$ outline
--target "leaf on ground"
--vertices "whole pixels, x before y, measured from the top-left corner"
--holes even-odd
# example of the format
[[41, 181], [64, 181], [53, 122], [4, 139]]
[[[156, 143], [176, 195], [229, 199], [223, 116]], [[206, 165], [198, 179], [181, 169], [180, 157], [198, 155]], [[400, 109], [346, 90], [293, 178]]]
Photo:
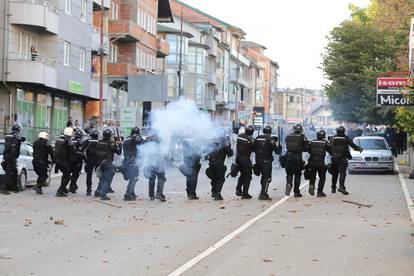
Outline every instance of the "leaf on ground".
[[303, 229], [306, 227], [304, 226], [295, 226], [294, 229]]
[[57, 225], [63, 225], [64, 223], [64, 219], [58, 219], [54, 221], [54, 224]]
[[293, 213], [297, 213], [299, 211], [297, 210], [290, 210], [287, 212]]
[[220, 206], [219, 209], [226, 209], [226, 207], [224, 206]]
[[379, 225], [375, 224], [371, 224], [372, 227], [377, 227]]
[[263, 259], [263, 262], [273, 262], [273, 260], [271, 259], [265, 259], [267, 258]]

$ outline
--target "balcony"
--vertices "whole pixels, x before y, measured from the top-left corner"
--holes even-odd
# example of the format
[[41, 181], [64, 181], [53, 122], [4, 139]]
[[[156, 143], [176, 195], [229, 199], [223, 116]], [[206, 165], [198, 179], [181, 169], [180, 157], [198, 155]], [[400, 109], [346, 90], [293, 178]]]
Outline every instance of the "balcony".
[[57, 87], [57, 75], [56, 60], [54, 60], [38, 53], [36, 55], [29, 53], [13, 53], [9, 53], [8, 64], [7, 81], [16, 82], [36, 83], [55, 88]]
[[98, 11], [102, 9], [102, 1], [103, 3], [103, 7], [105, 10], [110, 9], [110, 2], [112, 1], [108, 0], [93, 0], [93, 9], [94, 11]]
[[[92, 42], [91, 49], [96, 52], [98, 52], [100, 48], [100, 29], [94, 26], [92, 32]], [[109, 37], [107, 32], [104, 32], [104, 53], [106, 56], [109, 52]]]
[[10, 0], [10, 23], [18, 25], [34, 27], [40, 31], [43, 31], [54, 34], [58, 34], [59, 27], [59, 18], [58, 14], [57, 7], [53, 6], [49, 1], [43, 0]]
[[217, 77], [215, 72], [208, 72], [207, 74], [207, 78], [208, 84], [216, 85], [217, 83]]
[[109, 23], [109, 36], [116, 39], [117, 41], [124, 42], [136, 42], [141, 41], [146, 34], [145, 31], [140, 28], [134, 21], [130, 20], [110, 20]]
[[169, 43], [165, 40], [161, 38], [157, 38], [157, 58], [164, 58], [164, 57], [169, 55]]

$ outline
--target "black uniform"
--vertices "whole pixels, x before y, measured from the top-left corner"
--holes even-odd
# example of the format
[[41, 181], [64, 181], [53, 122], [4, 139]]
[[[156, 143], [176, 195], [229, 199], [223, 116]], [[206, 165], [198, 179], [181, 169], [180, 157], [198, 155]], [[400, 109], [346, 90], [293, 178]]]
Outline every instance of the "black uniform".
[[33, 143], [33, 160], [32, 162], [34, 170], [38, 176], [37, 181], [37, 187], [41, 189], [41, 188], [45, 183], [48, 178], [48, 170], [49, 166], [54, 160], [54, 155], [53, 148], [49, 140], [40, 138]]
[[287, 177], [287, 182], [286, 195], [289, 195], [292, 187], [292, 183], [294, 182], [294, 185], [293, 185], [295, 196], [301, 196], [299, 187], [300, 187], [301, 178], [302, 172], [304, 166], [304, 162], [302, 158], [302, 153], [308, 150], [308, 141], [306, 137], [301, 133], [293, 132], [288, 134], [285, 140], [287, 149], [286, 171]]
[[317, 174], [319, 176], [319, 180], [317, 192], [319, 196], [323, 195], [323, 191], [326, 179], [326, 175], [327, 167], [325, 163], [325, 157], [327, 152], [331, 154], [331, 149], [328, 142], [324, 139], [316, 139], [311, 141], [309, 145], [309, 151], [310, 155], [308, 161], [310, 168], [310, 182], [309, 191], [313, 196], [314, 190]]
[[143, 138], [139, 134], [135, 134], [126, 138], [123, 144], [124, 157], [123, 164], [123, 169], [124, 179], [128, 180], [128, 184], [126, 192], [124, 198], [128, 200], [128, 199], [132, 199], [136, 198], [135, 189], [136, 182], [138, 181], [139, 169], [137, 161], [138, 155], [138, 146], [144, 142]]
[[14, 132], [5, 136], [5, 146], [4, 153], [3, 157], [5, 162], [4, 167], [5, 165], [5, 184], [7, 189], [17, 192], [23, 188], [18, 186], [17, 182], [18, 178], [17, 161], [20, 155], [20, 149], [22, 141], [18, 132]]
[[187, 195], [189, 199], [194, 200], [198, 199], [196, 192], [198, 177], [201, 167], [200, 161], [201, 157], [196, 151], [190, 141], [185, 141], [182, 143], [183, 151], [183, 158], [185, 170], [186, 182], [186, 189]]
[[331, 188], [333, 193], [336, 192], [338, 177], [339, 175], [339, 184], [340, 192], [347, 194], [345, 188], [346, 172], [348, 165], [348, 159], [352, 158], [349, 150], [349, 146], [353, 148], [354, 150], [359, 151], [363, 150], [358, 146], [350, 139], [345, 135], [337, 135], [332, 138], [331, 144], [332, 152], [332, 184]]
[[272, 164], [274, 159], [273, 157], [273, 153], [280, 154], [281, 150], [277, 144], [277, 137], [272, 137], [268, 134], [264, 134], [257, 137], [254, 142], [254, 148], [256, 165], [261, 174], [261, 186], [260, 199], [271, 199], [268, 195], [268, 189], [269, 185], [272, 180]]
[[82, 138], [73, 139], [73, 143], [76, 150], [76, 153], [71, 155], [70, 160], [70, 165], [71, 175], [70, 186], [69, 191], [75, 194], [78, 188], [77, 181], [80, 175], [81, 169], [82, 171], [83, 161], [86, 159], [85, 152], [84, 152], [87, 147], [88, 144], [86, 139], [82, 137]]
[[229, 139], [225, 137], [219, 139], [213, 143], [213, 151], [208, 155], [209, 163], [209, 168], [208, 168], [211, 179], [211, 184], [212, 188], [211, 189], [212, 197], [216, 200], [222, 200], [221, 192], [223, 185], [225, 181], [225, 175], [226, 169], [225, 162], [226, 156], [229, 157], [233, 156], [233, 153]]
[[121, 144], [116, 144], [114, 140], [102, 139], [97, 144], [97, 150], [98, 162], [100, 165], [101, 175], [97, 189], [95, 192], [95, 195], [100, 195], [101, 200], [108, 200], [107, 194], [109, 190], [113, 177], [115, 173], [115, 168], [112, 163], [114, 158], [114, 154], [120, 155], [122, 153], [122, 149]]
[[62, 136], [55, 142], [55, 158], [56, 168], [62, 172], [61, 184], [56, 194], [58, 196], [66, 196], [66, 193], [68, 193], [67, 186], [71, 179], [71, 160], [73, 156], [77, 154], [77, 150], [70, 136]]
[[238, 180], [238, 183], [236, 187], [236, 195], [240, 195], [243, 197], [247, 197], [251, 198], [248, 192], [249, 190], [250, 184], [252, 177], [252, 168], [251, 155], [253, 151], [254, 138], [250, 135], [244, 133], [240, 134], [237, 140], [237, 147], [236, 145], [237, 150], [236, 163], [239, 169], [241, 175]]
[[93, 172], [98, 166], [97, 148], [98, 140], [92, 139], [88, 140], [88, 144], [85, 152], [86, 154], [86, 158], [85, 167], [86, 177], [87, 195], [90, 195], [92, 190], [92, 178]]

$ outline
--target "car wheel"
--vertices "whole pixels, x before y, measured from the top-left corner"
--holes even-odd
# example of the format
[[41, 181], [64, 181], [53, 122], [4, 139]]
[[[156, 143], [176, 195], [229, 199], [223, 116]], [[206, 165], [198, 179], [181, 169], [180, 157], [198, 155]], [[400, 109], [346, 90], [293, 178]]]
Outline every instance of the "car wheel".
[[27, 172], [24, 170], [22, 170], [22, 171], [18, 178], [18, 186], [20, 190], [24, 190], [26, 188], [27, 182]]

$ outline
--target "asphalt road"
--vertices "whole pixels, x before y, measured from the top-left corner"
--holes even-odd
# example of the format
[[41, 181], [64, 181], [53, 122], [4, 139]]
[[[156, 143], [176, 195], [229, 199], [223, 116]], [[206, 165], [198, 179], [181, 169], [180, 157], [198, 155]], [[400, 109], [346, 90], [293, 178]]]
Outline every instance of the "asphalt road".
[[[413, 229], [404, 197], [397, 175], [353, 175], [348, 178], [348, 190], [352, 193], [345, 199], [373, 205], [371, 209], [342, 202], [345, 196], [338, 194], [332, 195], [327, 187], [328, 197], [323, 199], [309, 196], [304, 188], [302, 199], [284, 198], [285, 177], [282, 170], [275, 170], [270, 192], [273, 202], [258, 201], [259, 180], [256, 176], [252, 182], [251, 193], [256, 197], [252, 200], [240, 200], [234, 196], [235, 179], [227, 179], [223, 194], [225, 201], [217, 203], [209, 198], [209, 183], [204, 175], [200, 177], [198, 193], [201, 198], [198, 202], [186, 200], [184, 179], [175, 169], [167, 172], [166, 194], [168, 203], [149, 201], [147, 194], [147, 181], [141, 178], [136, 189], [140, 199], [131, 203], [122, 200], [126, 185], [119, 175], [115, 178], [113, 187], [116, 192], [112, 197], [111, 207], [85, 195], [84, 174], [79, 181], [80, 192], [67, 198], [54, 198], [59, 179], [53, 179], [51, 187], [45, 189], [45, 195], [39, 196], [29, 189], [24, 192], [7, 196], [0, 196], [0, 276], [37, 275], [166, 275], [181, 267], [190, 260], [195, 260], [182, 275], [414, 275], [414, 244]], [[258, 220], [242, 231], [231, 237], [213, 252], [197, 257], [201, 253], [272, 206], [275, 208], [262, 219]]]

